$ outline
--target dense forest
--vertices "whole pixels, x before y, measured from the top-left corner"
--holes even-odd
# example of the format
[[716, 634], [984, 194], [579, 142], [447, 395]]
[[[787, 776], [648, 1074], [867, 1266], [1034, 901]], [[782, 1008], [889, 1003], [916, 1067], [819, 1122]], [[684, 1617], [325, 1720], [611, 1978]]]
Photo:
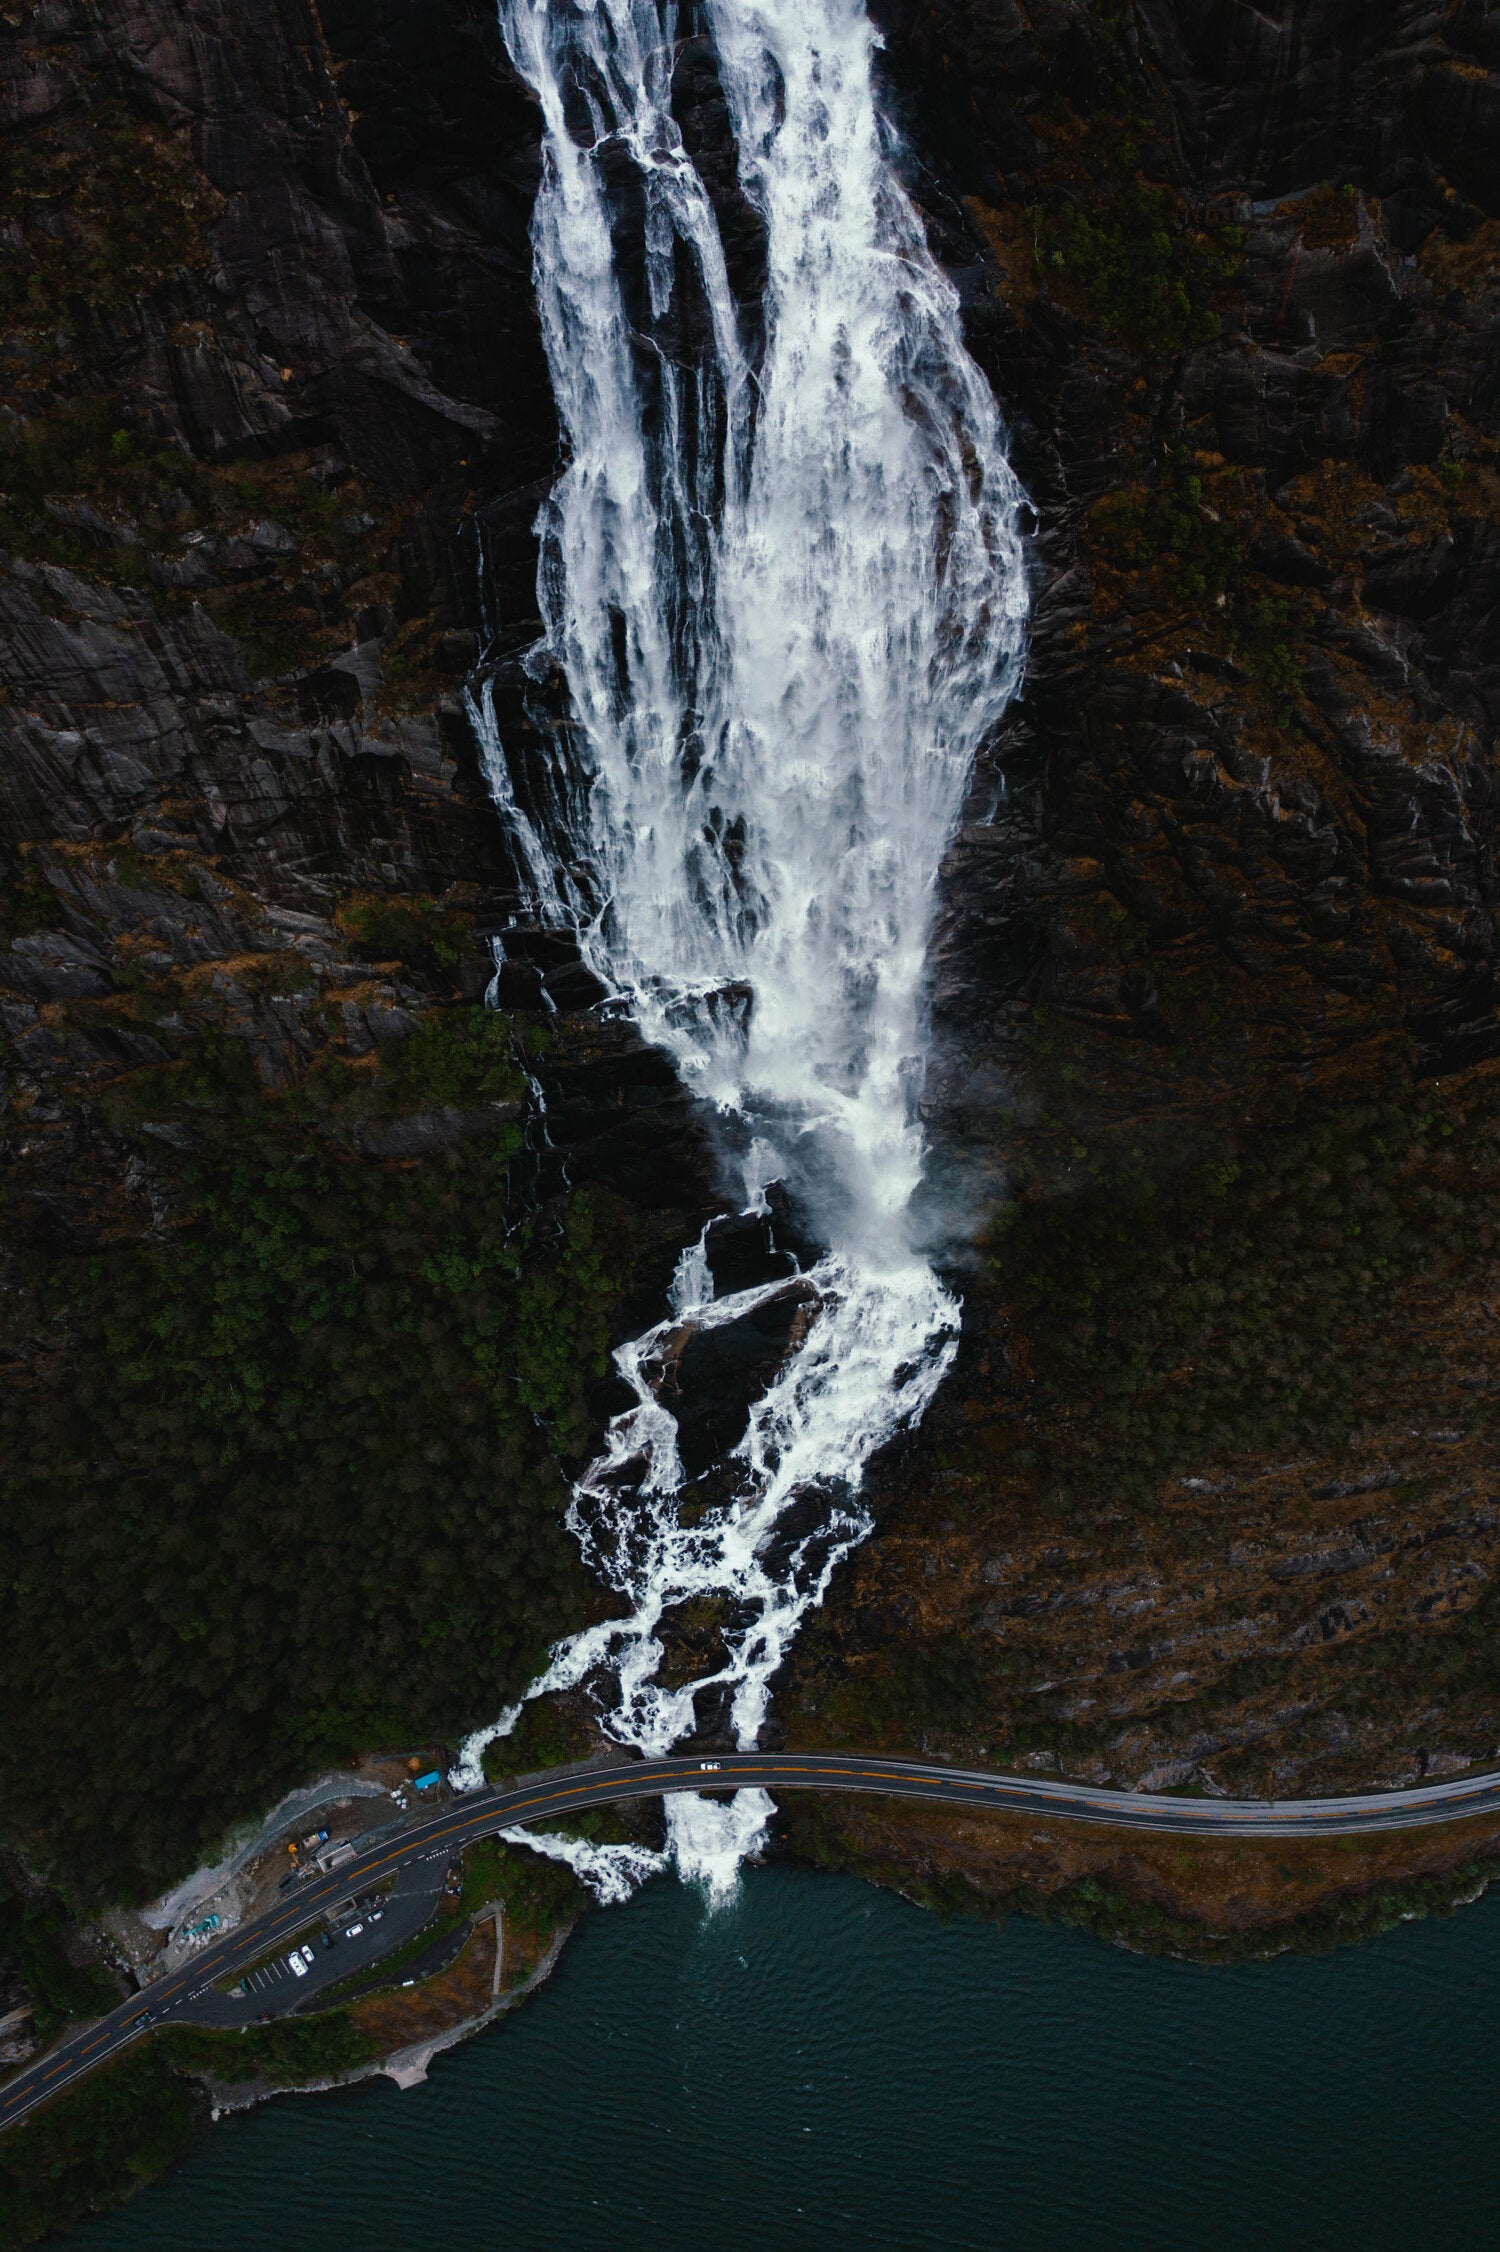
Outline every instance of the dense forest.
[[[598, 1194], [527, 1212], [520, 1128], [508, 1122], [422, 1160], [382, 1163], [357, 1153], [353, 1130], [406, 1105], [519, 1108], [513, 1031], [503, 1016], [457, 1003], [357, 1074], [335, 1066], [268, 1098], [232, 1049], [118, 1079], [105, 1098], [111, 1129], [168, 1156], [174, 1217], [165, 1228], [63, 1255], [45, 1240], [19, 1266], [10, 1350], [28, 1355], [31, 1381], [7, 1393], [1, 1444], [12, 1608], [1, 1667], [13, 1725], [4, 1750], [4, 1787], [14, 1821], [81, 1899], [137, 1899], [179, 1869], [239, 1811], [363, 1745], [441, 1739], [504, 1702], [591, 1598], [560, 1516], [566, 1490], [557, 1459], [578, 1447], [585, 1387], [603, 1372], [605, 1315], [629, 1226]], [[144, 1139], [165, 1111], [185, 1148]]]

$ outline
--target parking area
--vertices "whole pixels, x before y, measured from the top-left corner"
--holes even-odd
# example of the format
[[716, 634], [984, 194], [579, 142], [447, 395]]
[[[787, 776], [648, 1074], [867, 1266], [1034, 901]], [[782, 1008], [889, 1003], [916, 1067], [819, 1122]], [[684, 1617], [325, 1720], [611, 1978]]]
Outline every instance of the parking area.
[[304, 1943], [295, 1949], [291, 1949], [248, 1972], [236, 1990], [239, 1994], [267, 1994], [284, 1985], [290, 1986], [305, 1981], [316, 1958], [312, 1946]]
[[[338, 1953], [337, 1976], [347, 1977], [351, 1961], [347, 1950], [369, 1933], [372, 1945], [382, 1950], [392, 1942], [379, 1928], [385, 1919], [393, 1888], [370, 1889], [333, 1904], [315, 1929], [301, 1935], [281, 1951], [250, 1970], [230, 1990], [235, 1997], [273, 1994], [279, 1989], [322, 1985], [328, 1966], [321, 1958]], [[294, 2004], [301, 1996], [290, 1991], [278, 1995], [279, 2002]]]
[[183, 2005], [182, 2016], [189, 2022], [228, 2028], [317, 2006], [316, 1995], [376, 1966], [387, 1956], [424, 1931], [437, 1916], [449, 1870], [447, 1851], [406, 1865], [391, 1884], [338, 1897], [320, 1919], [249, 1970], [230, 1992], [212, 1988]]

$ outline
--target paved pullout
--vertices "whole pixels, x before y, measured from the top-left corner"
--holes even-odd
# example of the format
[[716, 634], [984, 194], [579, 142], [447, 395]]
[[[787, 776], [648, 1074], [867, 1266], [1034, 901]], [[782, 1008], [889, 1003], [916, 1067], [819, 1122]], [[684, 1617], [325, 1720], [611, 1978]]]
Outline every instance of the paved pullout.
[[618, 1800], [681, 1790], [721, 1790], [744, 1787], [865, 1791], [1189, 1837], [1271, 1837], [1376, 1834], [1500, 1811], [1500, 1773], [1492, 1772], [1377, 1794], [1288, 1801], [1205, 1800], [1118, 1791], [1040, 1778], [1004, 1776], [857, 1754], [724, 1754], [715, 1762], [677, 1757], [544, 1775], [514, 1789], [480, 1791], [452, 1801], [431, 1817], [378, 1844], [328, 1877], [300, 1886], [288, 1899], [206, 1949], [186, 1965], [40, 2055], [0, 2089], [0, 2128], [16, 2122], [154, 2028], [200, 2020], [203, 1998], [219, 1981], [236, 1976], [338, 1902], [425, 1859], [446, 1864], [460, 1847], [502, 1829]]

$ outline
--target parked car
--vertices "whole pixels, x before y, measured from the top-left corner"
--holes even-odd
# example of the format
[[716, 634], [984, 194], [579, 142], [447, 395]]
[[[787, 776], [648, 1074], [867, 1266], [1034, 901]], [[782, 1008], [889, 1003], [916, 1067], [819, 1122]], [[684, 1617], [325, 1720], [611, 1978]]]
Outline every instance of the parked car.
[[312, 1946], [304, 1944], [300, 1951], [301, 1957], [306, 1965], [312, 1965], [315, 1959]]
[[345, 1928], [343, 1935], [346, 1939], [352, 1939], [362, 1933], [365, 1927], [363, 1921], [354, 1923]]
[[297, 1977], [305, 1978], [307, 1974], [307, 1966], [302, 1959], [300, 1952], [294, 1952], [286, 1959], [289, 1970]]

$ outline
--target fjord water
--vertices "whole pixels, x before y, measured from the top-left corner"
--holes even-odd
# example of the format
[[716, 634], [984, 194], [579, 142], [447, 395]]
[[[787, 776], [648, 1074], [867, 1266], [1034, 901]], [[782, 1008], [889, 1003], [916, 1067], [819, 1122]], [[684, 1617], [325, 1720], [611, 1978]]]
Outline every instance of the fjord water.
[[1003, 1929], [937, 1920], [855, 1881], [774, 1866], [748, 1870], [732, 1900], [708, 1912], [698, 1891], [664, 1878], [585, 1924], [553, 1978], [514, 2018], [437, 2062], [427, 2085], [284, 2102], [214, 2129], [175, 2176], [72, 2240], [88, 2252], [262, 2252], [269, 2244], [316, 2244], [325, 2252], [831, 2252], [882, 2245], [910, 2252], [1266, 2252], [1461, 2252], [1494, 2242], [1500, 2182], [1500, 1899], [1335, 1954], [1215, 1970], [1138, 1959], [1078, 1934], [1014, 1920]]
[[[575, 1493], [571, 1520], [590, 1564], [627, 1599], [628, 1613], [561, 1646], [532, 1693], [606, 1680], [605, 1722], [620, 1740], [657, 1755], [689, 1734], [713, 1690], [740, 1745], [753, 1748], [788, 1641], [867, 1522], [858, 1489], [871, 1454], [923, 1413], [953, 1356], [957, 1311], [909, 1224], [923, 1166], [924, 962], [938, 873], [979, 749], [1015, 688], [1027, 605], [1015, 484], [992, 392], [964, 348], [957, 297], [900, 182], [873, 84], [876, 40], [862, 0], [500, 0], [501, 30], [543, 116], [543, 172], [533, 229], [537, 297], [567, 463], [544, 513], [539, 599], [547, 632], [529, 667], [565, 683], [567, 715], [540, 760], [528, 740], [513, 760], [488, 693], [473, 705], [496, 801], [508, 822], [532, 920], [569, 925], [593, 971], [716, 1114], [733, 1198], [754, 1213], [778, 1183], [825, 1249], [801, 1283], [803, 1335], [733, 1449], [733, 1495], [684, 1521], [676, 1425], [658, 1382], [672, 1335], [740, 1319], [788, 1288], [784, 1276], [717, 1302], [702, 1246], [685, 1246], [670, 1313], [616, 1356], [635, 1400]], [[717, 213], [673, 115], [674, 73], [683, 36], [709, 42], [765, 272], [737, 299]], [[767, 1802], [747, 1792], [731, 1810], [674, 1797], [668, 1822], [680, 1866], [723, 1877], [761, 1825]], [[726, 1656], [716, 1672], [669, 1689], [659, 1681], [662, 1613], [698, 1597], [718, 1603]], [[468, 1786], [507, 1719], [466, 1744], [455, 1778]]]

